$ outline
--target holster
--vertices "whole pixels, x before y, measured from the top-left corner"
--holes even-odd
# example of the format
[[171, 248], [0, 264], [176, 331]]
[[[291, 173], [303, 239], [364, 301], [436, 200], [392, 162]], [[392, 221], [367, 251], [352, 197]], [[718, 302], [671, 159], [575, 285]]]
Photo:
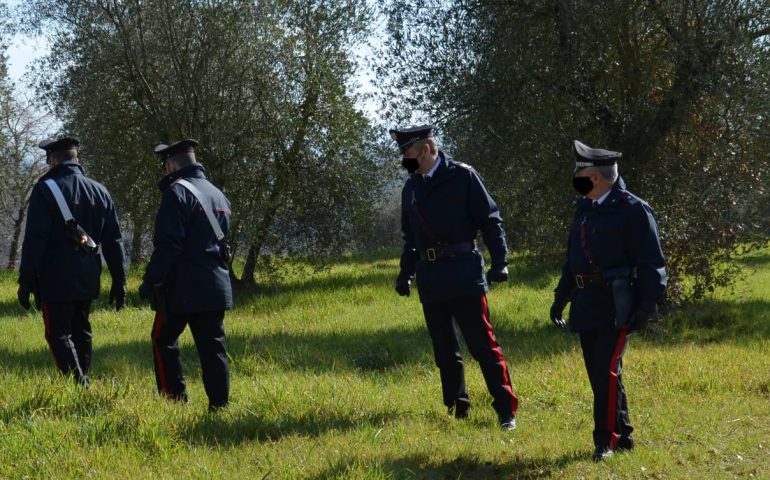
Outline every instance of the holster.
[[615, 310], [615, 317], [614, 324], [615, 328], [619, 329], [630, 326], [633, 321], [632, 317], [639, 304], [639, 298], [638, 291], [635, 280], [635, 270], [630, 267], [616, 267], [618, 268], [608, 269], [602, 273], [611, 289]]
[[70, 239], [75, 243], [75, 249], [83, 252], [87, 254], [91, 254], [98, 255], [100, 251], [100, 247], [80, 225], [73, 220], [69, 220], [66, 224], [69, 234]]
[[232, 249], [230, 245], [226, 239], [223, 239], [218, 242], [219, 248], [220, 256], [225, 264], [229, 266], [232, 259]]

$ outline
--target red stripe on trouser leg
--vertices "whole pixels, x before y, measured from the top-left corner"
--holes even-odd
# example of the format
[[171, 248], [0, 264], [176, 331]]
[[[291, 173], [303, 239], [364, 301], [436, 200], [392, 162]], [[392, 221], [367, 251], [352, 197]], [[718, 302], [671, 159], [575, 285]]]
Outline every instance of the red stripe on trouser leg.
[[618, 422], [618, 409], [617, 394], [618, 388], [620, 360], [627, 344], [627, 327], [620, 330], [618, 341], [610, 361], [608, 393], [607, 418], [607, 429], [610, 433], [610, 443], [609, 448], [614, 449], [616, 448], [620, 435], [616, 430]]
[[152, 333], [153, 348], [156, 359], [156, 363], [158, 372], [157, 372], [160, 384], [162, 389], [165, 394], [170, 396], [171, 394], [167, 381], [163, 361], [160, 352], [160, 348], [158, 344], [158, 338], [160, 334], [160, 330], [163, 322], [163, 318], [160, 312], [156, 312], [155, 323]]
[[56, 366], [60, 371], [61, 369], [60, 363], [55, 353], [55, 351], [50, 338], [50, 316], [49, 309], [47, 304], [43, 304], [42, 307], [43, 318], [44, 320], [45, 331], [44, 335], [50, 351]]
[[490, 343], [490, 347], [495, 354], [499, 362], [502, 366], [503, 372], [503, 385], [506, 391], [510, 394], [511, 400], [511, 414], [515, 416], [518, 408], [518, 400], [513, 390], [511, 383], [507, 365], [504, 358], [500, 347], [495, 338], [494, 331], [489, 319], [489, 312], [487, 298], [485, 294], [481, 294], [482, 316], [486, 326], [488, 338]]

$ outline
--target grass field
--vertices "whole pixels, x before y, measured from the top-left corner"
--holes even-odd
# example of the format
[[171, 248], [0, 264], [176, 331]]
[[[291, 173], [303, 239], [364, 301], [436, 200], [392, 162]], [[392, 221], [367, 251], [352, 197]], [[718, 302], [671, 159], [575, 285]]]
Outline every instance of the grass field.
[[745, 276], [733, 291], [718, 292], [703, 304], [682, 310], [644, 334], [633, 338], [625, 357], [624, 374], [638, 449], [598, 465], [591, 462], [591, 395], [576, 337], [553, 327], [547, 319], [556, 269], [519, 260], [512, 267], [512, 281], [490, 292], [492, 321], [511, 368], [512, 379], [521, 401], [517, 431], [500, 432], [477, 364], [467, 356], [468, 385], [473, 405], [468, 421], [447, 418], [418, 299], [398, 297], [390, 287], [398, 269], [395, 257], [343, 259], [320, 273], [297, 264], [257, 293], [240, 293], [226, 321], [231, 368], [231, 407], [210, 415], [189, 330], [181, 337], [191, 403], [185, 406], [160, 399], [155, 390], [150, 342], [152, 313], [135, 295], [141, 272], [131, 272], [129, 307], [119, 313], [109, 310], [103, 297], [93, 306], [94, 360], [91, 390], [83, 391], [57, 373], [45, 343], [40, 313], [25, 313], [15, 302], [15, 274], [0, 274], [0, 478], [238, 478], [243, 479], [348, 478], [352, 479], [641, 478], [667, 479], [770, 478], [770, 250], [742, 260]]

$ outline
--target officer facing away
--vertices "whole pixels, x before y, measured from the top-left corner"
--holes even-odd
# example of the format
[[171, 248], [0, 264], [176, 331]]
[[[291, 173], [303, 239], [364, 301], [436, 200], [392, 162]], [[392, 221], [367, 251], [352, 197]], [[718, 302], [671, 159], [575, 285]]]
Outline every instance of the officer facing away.
[[634, 446], [625, 390], [622, 380], [622, 358], [631, 332], [644, 328], [657, 311], [657, 302], [662, 299], [667, 283], [664, 259], [652, 210], [646, 202], [627, 191], [618, 175], [617, 161], [622, 155], [618, 152], [591, 148], [576, 140], [573, 147], [576, 158], [573, 182], [574, 188], [585, 197], [577, 201], [577, 211], [570, 231], [566, 259], [550, 313], [551, 320], [559, 327], [567, 326], [561, 315], [567, 302], [571, 302], [569, 325], [571, 331], [579, 333], [584, 360], [594, 397], [594, 460], [600, 461], [617, 451], [630, 450]]
[[213, 411], [227, 405], [229, 400], [229, 364], [225, 348], [224, 311], [232, 309], [232, 292], [228, 268], [229, 253], [224, 237], [228, 231], [231, 213], [229, 201], [221, 191], [207, 180], [203, 166], [196, 162], [194, 147], [198, 146], [196, 140], [186, 139], [169, 145], [161, 144], [155, 147], [154, 152], [159, 157], [168, 174], [158, 183], [163, 195], [156, 218], [153, 241], [154, 249], [139, 289], [141, 297], [150, 300], [156, 315], [151, 335], [153, 348], [156, 382], [159, 393], [173, 400], [187, 401], [186, 385], [183, 376], [178, 338], [188, 323], [200, 358], [204, 387], [209, 400], [209, 410]]
[[50, 170], [36, 183], [30, 196], [19, 277], [18, 301], [26, 309], [30, 308], [30, 293], [42, 310], [45, 327], [45, 336], [56, 365], [66, 376], [72, 374], [77, 382], [87, 387], [92, 361], [92, 331], [89, 319], [91, 301], [98, 297], [100, 289], [101, 251], [111, 274], [112, 282], [109, 299], [119, 311], [124, 305], [126, 297], [126, 263], [122, 238], [112, 197], [104, 186], [85, 176], [78, 157], [79, 139], [66, 137], [55, 140], [43, 140], [38, 146], [45, 151]]
[[[410, 174], [402, 190], [402, 211], [401, 218], [404, 246], [395, 288], [399, 295], [408, 297], [412, 278], [416, 275], [417, 287], [441, 380], [444, 403], [456, 418], [466, 418], [471, 405], [465, 383], [464, 367], [457, 336], [457, 327], [461, 331], [471, 354], [479, 363], [503, 430], [514, 430], [518, 401], [512, 387], [507, 366], [491, 325], [487, 300], [488, 281], [506, 281], [508, 277], [507, 262], [507, 248], [500, 213], [476, 171], [468, 165], [454, 161], [437, 147], [433, 126], [425, 125], [403, 129], [390, 130], [391, 137], [396, 141], [403, 157], [402, 164]], [[492, 259], [492, 266], [485, 278], [483, 259], [474, 241], [480, 229]]]

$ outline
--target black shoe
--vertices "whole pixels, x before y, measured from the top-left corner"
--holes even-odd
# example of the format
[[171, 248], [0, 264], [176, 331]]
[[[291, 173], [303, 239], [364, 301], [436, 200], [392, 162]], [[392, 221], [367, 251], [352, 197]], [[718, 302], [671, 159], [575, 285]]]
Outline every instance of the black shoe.
[[512, 416], [504, 418], [500, 418], [500, 428], [504, 431], [512, 431], [516, 429], [516, 421], [515, 416]]
[[455, 408], [454, 415], [456, 419], [467, 419], [470, 406], [470, 405], [466, 403], [457, 403]]
[[209, 404], [208, 408], [208, 412], [210, 413], [214, 413], [219, 411], [223, 409], [227, 406], [227, 403], [223, 404], [218, 404], [220, 405], [214, 404]]
[[164, 392], [160, 392], [160, 395], [171, 401], [184, 404], [188, 404], [190, 402], [186, 393], [176, 394], [165, 394]]
[[468, 412], [471, 405], [464, 403], [459, 403], [455, 405], [457, 406], [452, 406], [448, 407], [448, 415], [453, 416], [457, 419], [466, 419], [468, 416]]
[[632, 437], [628, 436], [626, 437], [620, 437], [616, 446], [616, 450], [620, 452], [621, 451], [628, 451], [633, 450], [634, 446], [634, 441]]
[[596, 447], [596, 448], [591, 458], [596, 462], [600, 462], [614, 455], [614, 451], [608, 447]]

